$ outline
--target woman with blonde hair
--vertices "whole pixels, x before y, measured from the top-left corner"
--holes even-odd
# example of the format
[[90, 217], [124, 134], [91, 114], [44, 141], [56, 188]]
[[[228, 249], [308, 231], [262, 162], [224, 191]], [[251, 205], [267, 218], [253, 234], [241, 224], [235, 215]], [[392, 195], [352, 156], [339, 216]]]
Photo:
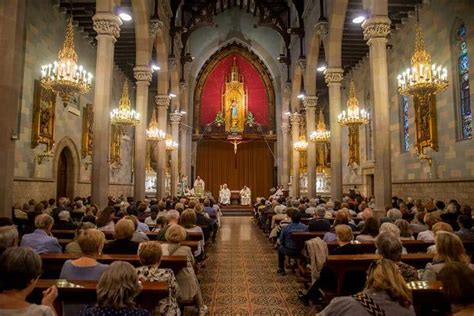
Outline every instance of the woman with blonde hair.
[[93, 306], [88, 306], [81, 314], [85, 316], [108, 315], [122, 315], [145, 316], [152, 315], [148, 310], [136, 307], [134, 301], [140, 292], [141, 288], [138, 277], [134, 267], [130, 263], [121, 261], [114, 261], [106, 270], [102, 275], [97, 285], [97, 305]]
[[197, 221], [196, 213], [191, 209], [186, 209], [181, 215], [179, 221], [180, 225], [187, 231], [185, 232], [197, 232], [201, 233], [203, 237], [201, 241], [199, 243], [198, 249], [194, 252], [194, 256], [198, 261], [202, 261], [202, 260], [204, 256], [204, 246], [205, 244], [204, 235], [203, 231], [201, 227], [196, 225], [196, 219]]
[[406, 282], [400, 273], [396, 264], [392, 261], [388, 259], [382, 259], [373, 263], [369, 268], [365, 287], [363, 291], [352, 296], [338, 297], [334, 298], [330, 303], [319, 315], [356, 315], [361, 316], [370, 315], [389, 315], [410, 316], [415, 315], [414, 309], [412, 303], [412, 297], [410, 289], [407, 287]]
[[436, 280], [439, 273], [446, 263], [455, 262], [459, 262], [464, 264], [474, 270], [474, 266], [470, 262], [470, 258], [467, 254], [461, 239], [456, 234], [444, 231], [438, 231], [435, 237], [436, 253], [433, 259], [433, 262], [427, 264], [423, 275], [422, 279], [428, 281]]
[[139, 244], [133, 241], [132, 240], [135, 229], [133, 221], [128, 219], [122, 219], [118, 221], [115, 227], [115, 240], [109, 242], [105, 245], [104, 249], [104, 253], [109, 254], [137, 254]]

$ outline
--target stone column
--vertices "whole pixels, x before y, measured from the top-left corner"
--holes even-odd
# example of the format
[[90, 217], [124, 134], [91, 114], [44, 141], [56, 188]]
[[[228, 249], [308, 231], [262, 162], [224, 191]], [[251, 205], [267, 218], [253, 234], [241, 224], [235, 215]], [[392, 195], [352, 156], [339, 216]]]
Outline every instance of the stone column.
[[282, 166], [281, 181], [281, 185], [282, 185], [286, 188], [288, 187], [289, 179], [289, 137], [290, 125], [288, 122], [288, 116], [284, 115], [287, 117], [283, 118], [282, 119], [281, 129], [282, 133]]
[[181, 110], [186, 112], [182, 118], [182, 123], [180, 126], [180, 142], [179, 140], [180, 148], [180, 174], [188, 178], [188, 184], [191, 179], [190, 154], [190, 141], [189, 143], [190, 128], [186, 125], [189, 125], [187, 121], [189, 117], [188, 114], [190, 112], [188, 104], [188, 85], [184, 82], [180, 82], [180, 102]]
[[[176, 197], [177, 193], [179, 171], [179, 148], [172, 151], [171, 154], [171, 195]], [[173, 141], [179, 143], [179, 128], [182, 117], [182, 114], [178, 112], [173, 112], [170, 115], [171, 129], [171, 133]], [[179, 144], [180, 148], [183, 144]]]
[[291, 149], [293, 154], [292, 169], [293, 174], [291, 196], [295, 198], [300, 197], [300, 153], [292, 147], [299, 140], [300, 132], [300, 128], [301, 116], [298, 112], [294, 112], [291, 116], [292, 138], [292, 145]]
[[114, 59], [114, 44], [119, 36], [121, 21], [116, 15], [110, 12], [102, 12], [98, 11], [93, 17], [94, 30], [97, 32], [97, 49], [94, 104], [94, 131], [92, 163], [92, 174], [91, 189], [92, 201], [102, 208], [107, 206], [107, 200], [109, 192], [109, 171], [108, 154], [109, 156], [110, 107], [112, 91]]
[[[155, 157], [157, 157], [157, 198], [160, 199], [164, 197], [166, 192], [165, 187], [166, 174], [167, 160], [165, 141], [159, 141], [155, 147]], [[167, 111], [170, 104], [170, 100], [168, 95], [158, 95], [155, 97], [155, 101], [157, 109], [158, 127], [166, 133], [167, 125]]]
[[316, 118], [316, 114], [317, 96], [306, 96], [303, 102], [304, 106], [306, 109], [306, 125], [307, 133], [306, 138], [308, 142], [307, 159], [308, 186], [308, 198], [316, 198], [316, 144], [310, 140], [310, 136], [315, 130]]
[[19, 0], [17, 1], [0, 1], [0, 55], [2, 59], [0, 63], [0, 73], [2, 73], [0, 80], [0, 91], [2, 98], [0, 106], [1, 113], [0, 118], [0, 125], [2, 129], [0, 136], [0, 217], [11, 217], [11, 211], [13, 203], [14, 172], [15, 166], [15, 141], [19, 136], [17, 133], [17, 120], [19, 112], [22, 92], [22, 82], [24, 49], [25, 25], [25, 0]]
[[391, 204], [391, 191], [392, 187], [391, 178], [390, 133], [390, 119], [388, 87], [388, 81], [387, 58], [386, 50], [387, 38], [390, 32], [390, 19], [385, 16], [373, 16], [364, 22], [362, 26], [364, 30], [364, 36], [369, 46], [370, 65], [374, 106], [374, 114], [372, 119], [375, 119], [374, 126], [375, 131], [374, 135], [375, 151], [374, 184], [376, 211], [384, 213], [385, 205]]
[[343, 191], [342, 184], [342, 148], [341, 139], [342, 141], [341, 127], [337, 121], [337, 117], [341, 110], [341, 82], [343, 78], [343, 69], [339, 68], [328, 68], [325, 73], [325, 80], [329, 89], [329, 108], [331, 140], [330, 139], [331, 153], [331, 196], [332, 200], [341, 200]]
[[147, 144], [145, 132], [148, 120], [147, 118], [148, 102], [148, 90], [152, 77], [151, 71], [149, 66], [138, 66], [134, 68], [134, 74], [137, 86], [136, 93], [136, 109], [141, 115], [141, 120], [135, 129], [135, 155], [134, 164], [134, 196], [135, 200], [143, 200], [145, 197], [145, 181], [146, 159], [147, 152], [146, 147]]

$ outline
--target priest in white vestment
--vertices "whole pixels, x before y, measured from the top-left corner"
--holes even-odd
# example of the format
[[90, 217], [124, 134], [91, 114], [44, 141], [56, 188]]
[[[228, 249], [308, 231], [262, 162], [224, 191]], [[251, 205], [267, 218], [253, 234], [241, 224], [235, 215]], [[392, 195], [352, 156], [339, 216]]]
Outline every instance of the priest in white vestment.
[[204, 193], [205, 187], [205, 183], [198, 175], [195, 181], [194, 180], [194, 185], [193, 190], [194, 188], [194, 194], [199, 197], [202, 197]]
[[243, 205], [247, 206], [251, 205], [251, 191], [247, 186], [243, 186], [245, 187], [240, 191], [241, 201], [241, 205]]
[[228, 189], [227, 184], [224, 184], [221, 188], [219, 194], [219, 200], [220, 204], [225, 205], [229, 205], [230, 203], [231, 191]]

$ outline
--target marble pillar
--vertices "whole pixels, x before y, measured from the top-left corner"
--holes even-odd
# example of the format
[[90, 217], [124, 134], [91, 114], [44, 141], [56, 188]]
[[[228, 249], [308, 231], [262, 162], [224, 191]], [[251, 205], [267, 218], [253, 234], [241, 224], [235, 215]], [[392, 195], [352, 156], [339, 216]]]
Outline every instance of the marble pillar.
[[[300, 196], [300, 155], [299, 151], [295, 150], [292, 146], [292, 158], [293, 156], [292, 165], [292, 172], [293, 176], [292, 180], [291, 195], [292, 197], [296, 198]], [[298, 112], [294, 112], [291, 116], [292, 141], [292, 145], [294, 144], [299, 140], [300, 134], [300, 128], [301, 116]]]
[[343, 78], [343, 69], [339, 68], [328, 68], [325, 73], [325, 80], [329, 89], [329, 108], [330, 126], [331, 138], [330, 143], [331, 153], [330, 157], [331, 161], [331, 200], [341, 200], [343, 191], [342, 182], [342, 143], [341, 145], [342, 138], [341, 127], [338, 123], [337, 117], [341, 111], [341, 82]]
[[11, 217], [11, 209], [14, 202], [13, 197], [15, 158], [15, 141], [19, 136], [17, 133], [17, 120], [20, 108], [22, 89], [22, 77], [25, 40], [25, 0], [19, 0], [17, 1], [0, 1], [0, 54], [2, 58], [0, 62], [0, 73], [2, 73], [0, 80], [0, 91], [2, 98], [0, 105], [1, 114], [0, 117], [0, 125], [3, 131], [0, 135], [0, 217]]
[[[179, 152], [178, 150], [183, 144], [179, 144], [179, 148], [171, 151], [171, 196], [176, 196], [177, 194], [178, 183], [179, 175]], [[170, 114], [171, 132], [172, 140], [177, 143], [180, 141], [179, 136], [179, 131], [180, 123], [182, 118], [182, 114], [178, 112], [173, 112]]]
[[289, 144], [289, 137], [290, 125], [288, 121], [288, 116], [285, 116], [282, 120], [281, 126], [282, 140], [282, 165], [281, 180], [281, 184], [285, 187], [283, 188], [288, 188], [289, 180]]
[[180, 146], [179, 152], [180, 158], [180, 174], [187, 177], [189, 183], [191, 176], [191, 170], [190, 147], [190, 136], [191, 130], [189, 127], [188, 120], [190, 111], [188, 101], [188, 91], [189, 91], [187, 83], [181, 81], [180, 86], [180, 103], [181, 111], [187, 113], [183, 115], [180, 126], [180, 138], [179, 142]]
[[[121, 20], [111, 12], [102, 12], [98, 11], [93, 17], [93, 23], [94, 29], [97, 33], [97, 45], [94, 106], [94, 135], [93, 144], [91, 193], [93, 203], [97, 204], [101, 209], [107, 206], [109, 190], [109, 165], [108, 160], [109, 156], [110, 108], [112, 91], [114, 58], [114, 45], [120, 33]], [[98, 8], [100, 3], [97, 2]]]
[[389, 103], [388, 84], [387, 53], [386, 50], [387, 37], [390, 33], [390, 19], [386, 16], [373, 16], [364, 22], [362, 26], [364, 30], [364, 36], [369, 46], [369, 56], [372, 84], [374, 108], [374, 113], [372, 119], [375, 119], [375, 131], [374, 135], [375, 153], [374, 177], [375, 211], [383, 213], [386, 205], [391, 205], [392, 184], [391, 179], [390, 134], [390, 117]]
[[306, 110], [306, 127], [307, 133], [306, 138], [308, 142], [307, 157], [307, 163], [308, 185], [308, 198], [316, 198], [316, 144], [310, 140], [310, 136], [315, 130], [316, 120], [316, 116], [317, 96], [306, 96], [303, 102], [304, 106]]
[[142, 66], [138, 66], [133, 69], [137, 87], [136, 92], [136, 109], [141, 115], [141, 120], [135, 129], [135, 143], [134, 176], [134, 196], [135, 200], [143, 200], [145, 197], [145, 182], [146, 160], [147, 151], [146, 148], [147, 142], [145, 132], [148, 120], [147, 118], [148, 106], [148, 90], [152, 77], [151, 71], [149, 66], [146, 65]]
[[[155, 147], [155, 156], [157, 159], [157, 195], [156, 195], [158, 199], [164, 198], [166, 194], [165, 183], [166, 178], [167, 158], [165, 141], [159, 141]], [[167, 125], [167, 111], [170, 104], [170, 99], [168, 95], [157, 95], [155, 98], [155, 102], [157, 111], [158, 125], [159, 128], [166, 133]]]

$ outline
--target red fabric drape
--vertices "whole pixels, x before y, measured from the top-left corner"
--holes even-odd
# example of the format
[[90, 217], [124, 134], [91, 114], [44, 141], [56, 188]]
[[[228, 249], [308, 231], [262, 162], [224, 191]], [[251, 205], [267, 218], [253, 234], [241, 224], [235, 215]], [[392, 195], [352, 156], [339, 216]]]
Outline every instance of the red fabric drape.
[[196, 175], [200, 176], [206, 183], [206, 190], [210, 190], [216, 199], [218, 198], [219, 186], [226, 183], [231, 190], [240, 190], [245, 184], [252, 190], [252, 200], [257, 196], [269, 196], [269, 190], [273, 185], [273, 169], [274, 164], [273, 157], [266, 143], [260, 140], [256, 140], [238, 145], [237, 155], [234, 155], [234, 146], [228, 142], [217, 140], [204, 140], [199, 143], [197, 150]]

